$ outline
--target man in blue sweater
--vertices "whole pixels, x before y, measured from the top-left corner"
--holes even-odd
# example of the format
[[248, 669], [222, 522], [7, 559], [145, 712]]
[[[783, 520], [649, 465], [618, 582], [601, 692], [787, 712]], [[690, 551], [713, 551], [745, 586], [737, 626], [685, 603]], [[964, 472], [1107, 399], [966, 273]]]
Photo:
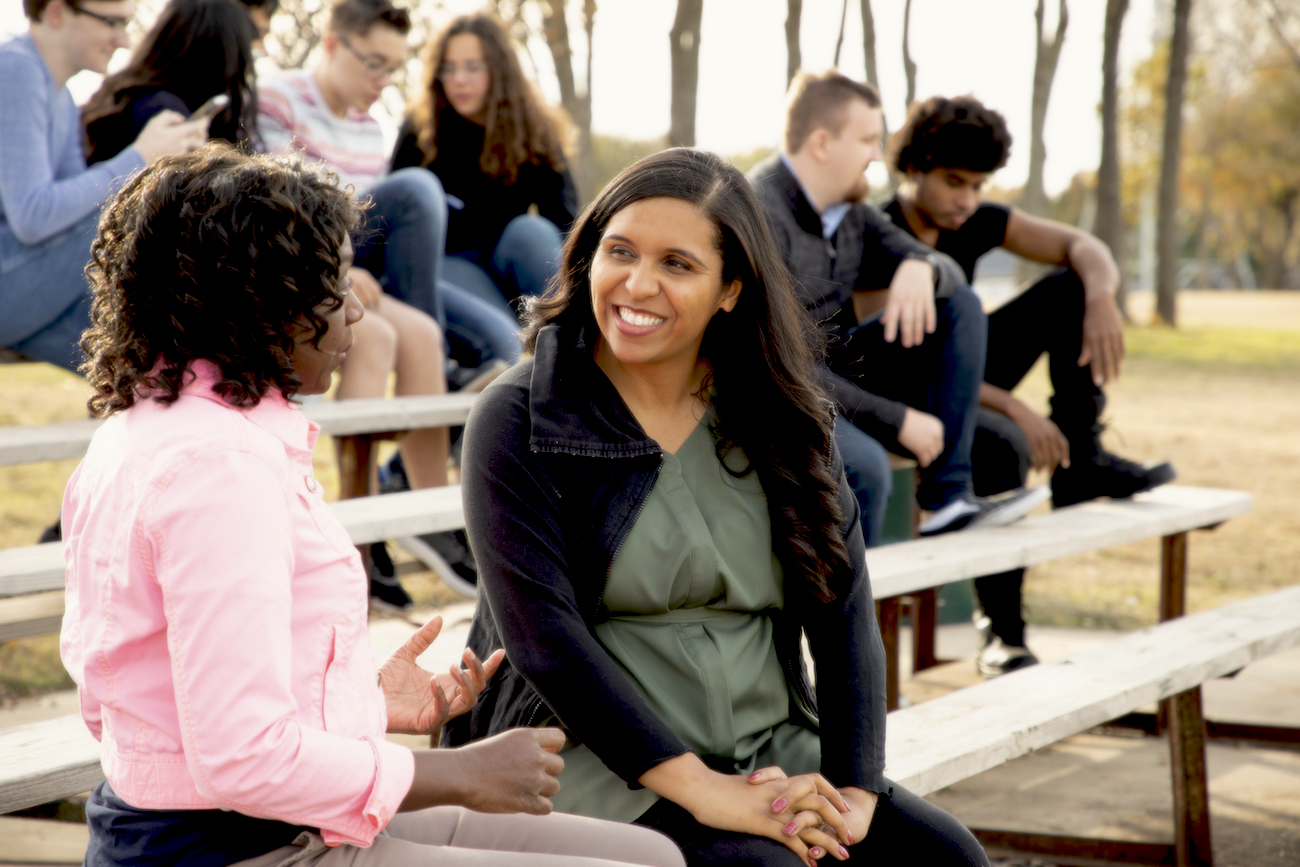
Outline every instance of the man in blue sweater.
[[171, 111], [153, 119], [132, 145], [116, 157], [88, 169], [83, 155], [78, 110], [65, 83], [82, 69], [104, 73], [116, 49], [129, 47], [126, 30], [135, 10], [134, 0], [23, 0], [30, 32], [0, 44], [0, 310], [0, 347], [8, 347], [29, 358], [75, 370], [83, 358], [77, 342], [89, 322], [90, 291], [84, 274], [102, 205], [124, 177], [165, 155], [192, 151], [206, 140], [206, 122], [188, 123]]

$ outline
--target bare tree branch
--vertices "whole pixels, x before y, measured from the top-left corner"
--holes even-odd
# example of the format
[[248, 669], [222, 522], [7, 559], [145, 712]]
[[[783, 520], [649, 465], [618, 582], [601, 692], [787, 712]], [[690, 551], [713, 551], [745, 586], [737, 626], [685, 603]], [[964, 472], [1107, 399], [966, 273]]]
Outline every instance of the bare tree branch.
[[669, 143], [673, 146], [693, 147], [695, 143], [695, 126], [698, 83], [700, 35], [703, 0], [678, 0], [676, 15], [670, 34], [671, 76], [671, 98]]
[[906, 0], [904, 15], [903, 38], [902, 51], [904, 70], [906, 75], [907, 87], [905, 106], [909, 109], [915, 98], [915, 84], [917, 67], [910, 54], [909, 45], [910, 21], [910, 13], [912, 5], [912, 0]]
[[838, 68], [845, 31], [846, 20], [847, 16], [848, 0], [843, 0], [841, 16], [835, 48], [833, 62], [833, 66]]
[[787, 0], [787, 18], [785, 22], [785, 34], [787, 50], [787, 87], [802, 65], [800, 38], [801, 24], [802, 0]]

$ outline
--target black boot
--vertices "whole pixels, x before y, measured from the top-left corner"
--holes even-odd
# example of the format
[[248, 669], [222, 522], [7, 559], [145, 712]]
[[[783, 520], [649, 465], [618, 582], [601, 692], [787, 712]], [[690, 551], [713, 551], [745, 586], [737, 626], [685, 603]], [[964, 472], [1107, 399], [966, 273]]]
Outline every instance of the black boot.
[[1148, 467], [1106, 451], [1101, 445], [1100, 436], [1105, 426], [1097, 420], [1105, 404], [1105, 394], [1097, 394], [1090, 407], [1080, 407], [1076, 401], [1073, 414], [1062, 413], [1054, 397], [1052, 418], [1069, 442], [1070, 468], [1056, 468], [1052, 477], [1053, 507], [1058, 508], [1101, 497], [1126, 498], [1176, 479], [1176, 471], [1168, 461]]

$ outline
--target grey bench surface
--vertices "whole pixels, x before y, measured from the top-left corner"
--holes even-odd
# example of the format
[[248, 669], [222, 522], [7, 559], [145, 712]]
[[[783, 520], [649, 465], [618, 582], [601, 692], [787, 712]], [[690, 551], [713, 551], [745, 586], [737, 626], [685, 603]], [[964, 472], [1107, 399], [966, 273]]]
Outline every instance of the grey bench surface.
[[[983, 529], [906, 542], [869, 550], [867, 556], [875, 598], [883, 599], [968, 578], [1034, 564], [1057, 557], [1216, 524], [1251, 510], [1253, 499], [1247, 492], [1167, 485], [1129, 500], [1086, 503], [1034, 516], [1007, 527]], [[459, 485], [419, 491], [346, 500], [330, 504], [356, 544], [464, 527]], [[59, 543], [0, 549], [0, 597], [59, 590], [64, 586], [64, 566]], [[2, 610], [11, 600], [0, 599], [0, 640], [16, 636]]]
[[[452, 394], [330, 401], [311, 401], [303, 405], [303, 414], [319, 424], [323, 434], [339, 436], [385, 431], [395, 431], [463, 424], [478, 394]], [[78, 458], [84, 455], [95, 430], [103, 422], [90, 419], [41, 425], [0, 426], [0, 465]]]
[[1254, 497], [1246, 491], [1167, 485], [1129, 499], [1091, 502], [1035, 515], [1005, 527], [970, 530], [869, 549], [867, 558], [875, 599], [902, 595], [956, 581], [1033, 565], [1072, 554], [1209, 527], [1251, 511]]
[[1162, 623], [1079, 652], [1058, 662], [1043, 664], [964, 689], [888, 715], [886, 775], [922, 796], [1156, 701], [1171, 696], [1300, 644], [1300, 585]]
[[[1147, 704], [1193, 687], [1300, 643], [1300, 587], [1294, 587], [1171, 621], [1080, 652], [1068, 658], [997, 679], [888, 715], [886, 775], [917, 794], [927, 794]], [[0, 732], [0, 814], [87, 791], [103, 779], [97, 744], [76, 715]]]

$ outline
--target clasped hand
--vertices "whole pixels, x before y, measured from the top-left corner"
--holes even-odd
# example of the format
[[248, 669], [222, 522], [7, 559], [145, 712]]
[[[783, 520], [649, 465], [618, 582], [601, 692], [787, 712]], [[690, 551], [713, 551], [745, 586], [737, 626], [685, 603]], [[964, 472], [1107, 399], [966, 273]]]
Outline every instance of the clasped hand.
[[430, 734], [441, 728], [448, 720], [464, 713], [473, 707], [488, 681], [496, 672], [505, 656], [504, 650], [497, 649], [485, 662], [481, 662], [470, 648], [465, 648], [462, 657], [466, 667], [452, 666], [447, 674], [432, 675], [417, 664], [416, 659], [428, 649], [441, 630], [443, 619], [435, 615], [379, 668], [380, 685], [385, 697], [389, 733]]

